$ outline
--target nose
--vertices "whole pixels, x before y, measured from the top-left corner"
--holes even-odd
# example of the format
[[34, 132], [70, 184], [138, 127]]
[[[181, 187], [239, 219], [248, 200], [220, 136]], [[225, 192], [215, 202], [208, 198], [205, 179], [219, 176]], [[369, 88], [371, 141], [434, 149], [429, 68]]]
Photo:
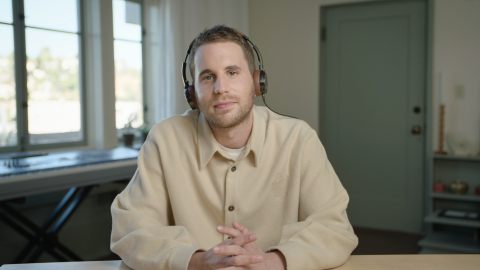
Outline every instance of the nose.
[[227, 83], [226, 78], [220, 77], [218, 77], [215, 83], [214, 93], [217, 94], [229, 93], [228, 92]]

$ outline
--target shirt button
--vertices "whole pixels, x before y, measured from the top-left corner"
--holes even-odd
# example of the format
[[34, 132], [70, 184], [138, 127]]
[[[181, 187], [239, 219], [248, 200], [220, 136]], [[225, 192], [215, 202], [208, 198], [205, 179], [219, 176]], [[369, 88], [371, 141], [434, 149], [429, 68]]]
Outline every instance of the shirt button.
[[232, 172], [235, 172], [236, 170], [236, 166], [233, 166], [231, 169]]
[[234, 206], [232, 205], [231, 207], [230, 205], [228, 209], [230, 212], [234, 210]]

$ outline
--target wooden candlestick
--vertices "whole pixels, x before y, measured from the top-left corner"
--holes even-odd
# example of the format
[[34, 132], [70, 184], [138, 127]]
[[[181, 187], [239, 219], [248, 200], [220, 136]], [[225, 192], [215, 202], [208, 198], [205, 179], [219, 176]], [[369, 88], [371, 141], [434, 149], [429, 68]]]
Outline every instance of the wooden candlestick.
[[447, 155], [447, 151], [446, 153], [443, 149], [444, 131], [444, 124], [445, 118], [444, 120], [445, 112], [445, 105], [443, 104], [441, 105], [440, 106], [440, 117], [439, 136], [439, 144], [438, 151], [435, 152], [435, 154], [440, 155]]

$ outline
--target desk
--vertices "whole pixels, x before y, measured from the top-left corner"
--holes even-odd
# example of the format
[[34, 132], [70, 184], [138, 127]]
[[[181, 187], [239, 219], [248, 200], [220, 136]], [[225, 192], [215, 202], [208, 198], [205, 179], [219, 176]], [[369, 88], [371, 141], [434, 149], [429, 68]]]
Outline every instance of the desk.
[[420, 255], [417, 254], [413, 255], [352, 255], [345, 264], [335, 269], [338, 270], [478, 270], [480, 267], [480, 255], [475, 254], [461, 255], [437, 255]]
[[15, 168], [6, 166], [7, 160], [0, 159], [0, 201], [21, 197], [67, 189], [73, 187], [78, 187], [87, 186], [119, 180], [124, 180], [127, 174], [131, 178], [137, 167], [137, 163], [138, 151], [122, 147], [108, 150], [93, 150], [62, 152], [49, 154], [46, 156], [38, 156], [26, 158], [18, 161], [19, 165]]
[[25, 264], [7, 265], [3, 265], [0, 270], [63, 270], [81, 270], [85, 269], [105, 270], [132, 270], [121, 261], [99, 261], [97, 262], [74, 262], [52, 263], [43, 263]]
[[[129, 180], [133, 175], [137, 167], [138, 150], [120, 147], [115, 149], [105, 150], [92, 150], [61, 152], [48, 154], [34, 154], [26, 153], [0, 155], [0, 216], [0, 220], [8, 225], [27, 238], [29, 242], [13, 261], [14, 263], [27, 262], [35, 262], [42, 252], [46, 251], [59, 261], [81, 261], [82, 259], [58, 240], [58, 233], [70, 217], [86, 197], [94, 185], [120, 180]], [[9, 204], [23, 197], [66, 189], [70, 189], [54, 211], [46, 220], [42, 226], [37, 226]]]
[[[480, 255], [352, 255], [345, 264], [334, 270], [478, 270], [480, 265]], [[104, 261], [100, 262], [79, 262], [57, 263], [26, 264], [10, 265], [3, 265], [0, 270], [83, 270], [87, 269], [104, 270], [129, 270], [131, 269], [120, 261]]]

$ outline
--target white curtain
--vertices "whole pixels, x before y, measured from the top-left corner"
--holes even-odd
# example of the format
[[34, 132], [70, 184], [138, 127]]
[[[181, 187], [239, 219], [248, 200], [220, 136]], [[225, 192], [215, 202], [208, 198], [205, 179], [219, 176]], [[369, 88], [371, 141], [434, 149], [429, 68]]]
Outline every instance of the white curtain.
[[147, 56], [145, 66], [147, 93], [148, 118], [151, 124], [155, 123], [172, 115], [184, 113], [189, 107], [183, 95], [183, 84], [181, 76], [181, 66], [186, 54], [187, 49], [192, 40], [203, 30], [219, 24], [223, 24], [236, 29], [248, 35], [248, 0], [145, 0], [145, 18], [147, 33], [145, 46], [147, 51]]

